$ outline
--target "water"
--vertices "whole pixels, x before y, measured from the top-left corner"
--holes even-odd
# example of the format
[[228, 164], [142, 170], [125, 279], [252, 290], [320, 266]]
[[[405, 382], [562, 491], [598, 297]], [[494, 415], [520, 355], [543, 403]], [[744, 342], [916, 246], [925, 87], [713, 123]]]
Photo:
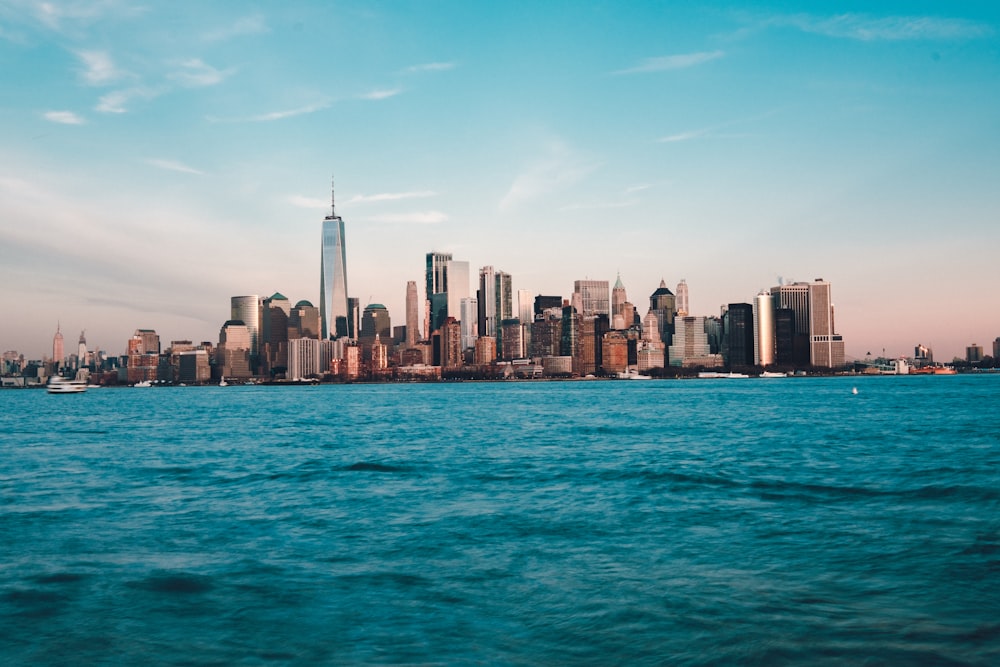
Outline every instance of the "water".
[[0, 662], [7, 664], [164, 664], [187, 665], [380, 664], [1000, 664], [1000, 377], [932, 377], [193, 388], [103, 389], [66, 397], [25, 390], [0, 391]]

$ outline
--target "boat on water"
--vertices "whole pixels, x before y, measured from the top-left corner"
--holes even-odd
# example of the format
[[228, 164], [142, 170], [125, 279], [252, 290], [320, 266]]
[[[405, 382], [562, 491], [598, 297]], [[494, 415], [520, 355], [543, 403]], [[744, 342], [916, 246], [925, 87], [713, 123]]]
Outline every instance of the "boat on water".
[[133, 387], [140, 388], [152, 387], [152, 382], [148, 380], [143, 380], [145, 381], [136, 382], [133, 386]]
[[910, 374], [921, 375], [953, 375], [957, 374], [957, 370], [955, 368], [946, 366], [924, 366], [910, 369]]
[[223, 376], [220, 380], [219, 385], [220, 387], [224, 387], [228, 386], [228, 384]]
[[763, 371], [759, 377], [764, 378], [783, 378], [788, 377], [787, 373], [781, 372]]
[[649, 380], [653, 378], [648, 375], [640, 374], [638, 370], [633, 368], [623, 372], [617, 374], [617, 379], [638, 380]]
[[72, 380], [58, 376], [53, 376], [47, 384], [47, 392], [51, 394], [59, 394], [82, 393], [86, 391], [88, 387], [86, 380]]
[[730, 372], [726, 373], [722, 372], [706, 371], [698, 372], [698, 378], [705, 379], [725, 379], [748, 378], [751, 376], [741, 373]]

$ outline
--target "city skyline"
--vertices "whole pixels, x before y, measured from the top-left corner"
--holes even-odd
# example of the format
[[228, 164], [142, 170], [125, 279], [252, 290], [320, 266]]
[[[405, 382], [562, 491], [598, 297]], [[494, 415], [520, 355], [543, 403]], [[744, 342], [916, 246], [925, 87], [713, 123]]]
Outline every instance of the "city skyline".
[[[346, 232], [350, 297], [386, 305], [394, 321], [403, 322], [408, 281], [420, 281], [426, 252], [450, 254], [472, 270], [489, 265], [512, 276], [513, 290], [570, 297], [574, 280], [622, 280], [637, 307], [661, 282], [688, 284], [691, 316], [715, 316], [724, 303], [746, 302], [778, 283], [824, 278], [835, 285], [836, 322], [850, 357], [909, 355], [917, 343], [931, 347], [939, 360], [961, 357], [969, 344], [988, 345], [1000, 332], [1000, 315], [987, 299], [1000, 284], [990, 253], [997, 245], [1000, 73], [994, 45], [999, 23], [996, 8], [880, 3], [832, 15], [813, 13], [812, 5], [657, 7], [597, 3], [523, 7], [409, 4], [316, 6], [143, 8], [116, 2], [97, 4], [13, 2], [0, 7], [6, 137], [0, 139], [0, 280], [16, 298], [16, 310], [0, 324], [0, 346], [39, 359], [51, 352], [53, 331], [87, 331], [88, 344], [118, 354], [135, 329], [156, 329], [164, 339], [217, 340], [234, 295], [280, 293], [319, 304], [317, 226], [331, 170], [337, 173]], [[321, 53], [302, 46], [331, 34]]]

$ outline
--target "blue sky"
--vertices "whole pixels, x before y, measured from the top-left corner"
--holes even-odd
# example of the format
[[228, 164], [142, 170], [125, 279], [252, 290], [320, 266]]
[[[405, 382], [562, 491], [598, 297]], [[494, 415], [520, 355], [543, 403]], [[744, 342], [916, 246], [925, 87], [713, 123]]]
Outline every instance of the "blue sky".
[[336, 177], [337, 211], [347, 222], [348, 290], [364, 302], [383, 302], [401, 325], [406, 280], [422, 281], [424, 253], [433, 250], [512, 273], [515, 289], [568, 296], [574, 279], [622, 279], [642, 313], [662, 277], [670, 287], [686, 278], [693, 314], [716, 315], [722, 303], [747, 301], [778, 279], [831, 281], [838, 322], [849, 356], [911, 354], [915, 343], [928, 344], [944, 360], [1000, 336], [998, 241], [1000, 236], [1000, 14], [993, 3], [819, 3], [527, 2], [135, 3], [0, 1], [0, 281], [12, 305], [0, 321], [0, 346], [36, 358], [49, 353], [57, 320], [70, 341], [85, 328], [89, 345], [120, 354], [134, 328], [155, 328], [163, 339], [217, 340], [232, 295], [281, 293], [318, 303], [320, 221], [327, 212], [331, 174]]

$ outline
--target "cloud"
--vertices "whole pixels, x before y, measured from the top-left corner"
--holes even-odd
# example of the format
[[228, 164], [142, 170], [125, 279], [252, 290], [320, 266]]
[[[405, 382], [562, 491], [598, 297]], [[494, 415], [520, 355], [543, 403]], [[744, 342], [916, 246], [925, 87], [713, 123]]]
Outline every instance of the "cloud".
[[80, 51], [76, 53], [85, 68], [79, 73], [87, 84], [96, 86], [109, 84], [121, 78], [123, 74], [114, 64], [109, 54], [102, 51]]
[[205, 172], [189, 166], [177, 161], [161, 159], [150, 158], [144, 161], [150, 165], [165, 170], [194, 175], [206, 175]]
[[381, 100], [396, 96], [402, 92], [402, 90], [398, 88], [393, 89], [383, 89], [375, 90], [359, 95], [358, 98], [364, 100]]
[[763, 22], [768, 26], [791, 27], [806, 32], [837, 38], [845, 38], [863, 41], [943, 40], [968, 39], [986, 37], [995, 33], [991, 26], [963, 19], [954, 19], [924, 16], [901, 16], [873, 17], [869, 15], [847, 13], [828, 17], [819, 17], [803, 14], [770, 17]]
[[266, 33], [269, 29], [262, 16], [258, 14], [254, 14], [239, 19], [231, 25], [208, 32], [203, 35], [204, 41], [223, 41], [235, 37]]
[[160, 95], [164, 90], [142, 87], [136, 87], [134, 88], [117, 90], [106, 94], [100, 98], [95, 110], [105, 113], [110, 113], [119, 114], [128, 112], [127, 105], [134, 99], [143, 99], [147, 100], [152, 99]]
[[48, 111], [43, 114], [43, 117], [47, 120], [51, 122], [70, 125], [80, 125], [85, 124], [86, 121], [81, 117], [74, 113], [69, 111]]
[[446, 214], [439, 211], [428, 211], [424, 212], [415, 212], [399, 214], [387, 214], [368, 217], [367, 220], [372, 222], [387, 223], [428, 224], [438, 224], [447, 221], [450, 217]]
[[652, 187], [649, 183], [641, 183], [630, 186], [625, 189], [625, 194], [631, 194], [642, 191], [648, 189]]
[[438, 194], [432, 191], [409, 191], [411, 192], [387, 193], [382, 193], [371, 195], [356, 195], [344, 203], [349, 204], [394, 201], [406, 199], [432, 197]]
[[308, 209], [328, 209], [332, 206], [329, 200], [307, 197], [299, 195], [291, 195], [287, 197], [287, 201], [296, 207]]
[[407, 74], [411, 74], [436, 71], [447, 71], [455, 68], [455, 63], [447, 62], [435, 62], [431, 63], [421, 64], [408, 67], [402, 70], [402, 73]]
[[587, 210], [618, 209], [631, 207], [636, 205], [640, 202], [637, 200], [627, 200], [625, 201], [610, 201], [594, 203], [579, 203], [567, 205], [559, 208], [560, 211]]
[[703, 137], [707, 135], [708, 130], [694, 130], [680, 133], [659, 138], [656, 142], [665, 143], [669, 143], [680, 142]]
[[215, 85], [221, 82], [235, 71], [234, 69], [222, 71], [208, 65], [199, 59], [191, 59], [180, 63], [181, 69], [168, 75], [168, 78], [178, 82], [182, 85], [192, 87], [201, 87]]
[[692, 67], [707, 62], [721, 58], [726, 54], [722, 50], [707, 52], [699, 52], [687, 54], [679, 54], [667, 56], [648, 58], [642, 61], [638, 65], [614, 72], [613, 74], [625, 74], [655, 72], [682, 69]]
[[584, 179], [599, 167], [598, 163], [577, 154], [560, 142], [551, 142], [547, 149], [547, 154], [537, 159], [516, 176], [511, 186], [499, 204], [501, 211], [548, 194], [567, 188]]
[[327, 108], [331, 105], [329, 101], [324, 101], [292, 109], [270, 112], [252, 116], [227, 118], [212, 116], [207, 116], [206, 119], [210, 122], [269, 122], [284, 119], [316, 112]]

